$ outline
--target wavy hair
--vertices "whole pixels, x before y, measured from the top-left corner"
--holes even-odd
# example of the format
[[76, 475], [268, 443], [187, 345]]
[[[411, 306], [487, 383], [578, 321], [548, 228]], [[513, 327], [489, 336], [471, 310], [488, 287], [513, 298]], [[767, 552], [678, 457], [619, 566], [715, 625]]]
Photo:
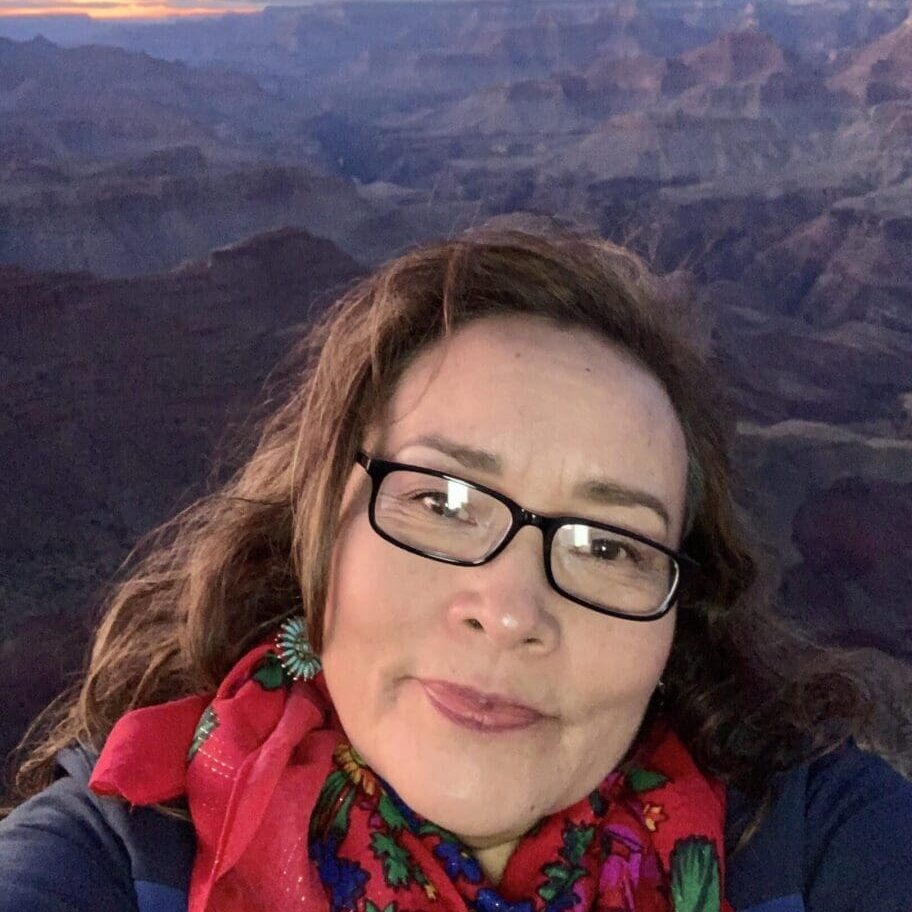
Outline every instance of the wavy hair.
[[[342, 492], [367, 428], [379, 418], [405, 368], [426, 348], [474, 320], [492, 315], [518, 315], [586, 329], [626, 349], [662, 383], [682, 424], [689, 451], [683, 548], [703, 565], [699, 578], [679, 595], [677, 629], [666, 669], [663, 706], [653, 699], [645, 716], [664, 711], [701, 768], [740, 789], [754, 802], [755, 813], [736, 850], [755, 833], [773, 798], [775, 773], [833, 750], [864, 731], [873, 709], [865, 684], [842, 651], [818, 643], [774, 612], [775, 574], [734, 500], [729, 448], [734, 425], [708, 359], [689, 340], [686, 309], [675, 305], [637, 257], [623, 248], [575, 235], [544, 237], [513, 231], [472, 233], [410, 251], [354, 284], [304, 332], [282, 364], [287, 380], [278, 404], [258, 419], [244, 458], [226, 481], [141, 539], [104, 595], [84, 675], [36, 719], [18, 748], [18, 767], [6, 811], [51, 782], [56, 751], [76, 742], [99, 751], [116, 721], [129, 710], [215, 689], [234, 662], [288, 616], [304, 611], [317, 651]], [[166, 812], [186, 816], [186, 809], [161, 806]]]

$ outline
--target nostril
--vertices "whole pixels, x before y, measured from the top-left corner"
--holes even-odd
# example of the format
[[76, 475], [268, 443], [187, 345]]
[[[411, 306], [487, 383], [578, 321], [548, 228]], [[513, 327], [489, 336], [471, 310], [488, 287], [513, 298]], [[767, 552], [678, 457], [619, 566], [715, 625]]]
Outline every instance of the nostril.
[[484, 628], [481, 622], [475, 618], [466, 618], [466, 624], [472, 628], [478, 630], [483, 630]]

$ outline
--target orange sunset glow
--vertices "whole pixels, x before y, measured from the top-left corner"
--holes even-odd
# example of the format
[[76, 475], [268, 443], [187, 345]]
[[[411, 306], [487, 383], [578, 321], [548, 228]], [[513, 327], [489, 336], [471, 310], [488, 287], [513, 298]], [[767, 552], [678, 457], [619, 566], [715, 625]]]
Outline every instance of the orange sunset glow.
[[128, 19], [150, 19], [200, 17], [218, 15], [229, 13], [247, 13], [260, 11], [264, 4], [254, 4], [232, 3], [230, 8], [201, 6], [197, 7], [176, 7], [163, 3], [149, 3], [73, 2], [44, 6], [10, 7], [0, 8], [0, 17], [9, 16], [52, 16], [80, 14], [93, 19], [123, 20]]

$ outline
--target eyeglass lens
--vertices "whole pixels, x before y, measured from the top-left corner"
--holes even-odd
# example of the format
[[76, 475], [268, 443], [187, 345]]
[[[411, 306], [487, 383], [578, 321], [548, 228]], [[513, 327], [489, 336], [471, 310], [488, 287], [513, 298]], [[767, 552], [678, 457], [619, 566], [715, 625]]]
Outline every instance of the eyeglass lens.
[[[432, 556], [464, 561], [479, 561], [488, 555], [503, 541], [512, 523], [511, 513], [506, 504], [461, 482], [404, 470], [394, 470], [383, 479], [375, 503], [375, 521], [386, 534], [401, 543]], [[551, 545], [551, 571], [557, 585], [567, 593], [600, 606], [632, 615], [649, 616], [663, 605], [678, 575], [672, 557], [629, 536], [580, 523], [559, 526]]]

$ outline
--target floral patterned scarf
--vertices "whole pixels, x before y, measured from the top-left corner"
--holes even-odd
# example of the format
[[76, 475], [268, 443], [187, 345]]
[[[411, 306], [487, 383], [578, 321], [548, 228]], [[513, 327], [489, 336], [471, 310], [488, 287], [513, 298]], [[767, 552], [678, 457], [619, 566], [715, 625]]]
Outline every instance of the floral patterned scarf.
[[664, 721], [657, 721], [615, 771], [578, 803], [541, 821], [517, 843], [498, 885], [488, 879], [470, 850], [454, 835], [411, 811], [389, 785], [367, 768], [345, 738], [321, 675], [309, 682], [289, 680], [271, 643], [255, 647], [237, 663], [214, 694], [194, 696], [126, 713], [114, 726], [88, 783], [95, 794], [122, 797], [133, 805], [160, 804], [185, 795], [198, 839], [187, 912], [583, 912], [732, 912], [723, 897], [724, 786], [700, 773], [683, 745]]

